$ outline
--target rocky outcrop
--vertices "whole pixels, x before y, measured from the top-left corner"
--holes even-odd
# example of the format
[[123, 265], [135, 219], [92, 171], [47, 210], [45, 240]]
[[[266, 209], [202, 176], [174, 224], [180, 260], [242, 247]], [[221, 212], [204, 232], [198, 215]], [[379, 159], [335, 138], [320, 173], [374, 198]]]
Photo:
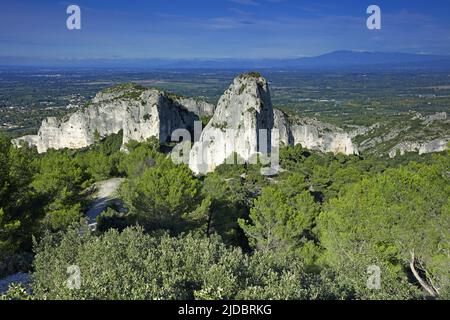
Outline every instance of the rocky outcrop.
[[215, 109], [215, 105], [212, 104], [205, 101], [194, 98], [189, 98], [176, 96], [174, 97], [171, 96], [172, 100], [178, 104], [179, 105], [191, 112], [200, 117], [212, 117], [214, 113]]
[[443, 139], [437, 139], [420, 143], [421, 142], [413, 142], [409, 141], [400, 143], [398, 144], [389, 151], [389, 157], [392, 158], [396, 157], [398, 155], [403, 155], [410, 152], [416, 152], [420, 155], [430, 153], [442, 152], [447, 150], [449, 141], [450, 141], [450, 137]]
[[[349, 135], [341, 129], [318, 121], [313, 119], [288, 117], [285, 113], [272, 107], [269, 87], [266, 80], [258, 74], [244, 74], [235, 79], [229, 88], [220, 99], [215, 114], [204, 130], [198, 142], [194, 144], [190, 154], [189, 166], [196, 173], [205, 173], [213, 171], [217, 166], [223, 163], [235, 153], [241, 161], [246, 162], [253, 158], [255, 154], [268, 153], [267, 149], [261, 148], [261, 139], [268, 139], [263, 146], [271, 146], [271, 131], [274, 129], [279, 131], [279, 141], [285, 145], [293, 145], [300, 144], [306, 148], [335, 153], [354, 154], [358, 152]], [[259, 132], [264, 129], [268, 133], [258, 139]]]
[[450, 137], [445, 138], [447, 139], [437, 139], [423, 143], [420, 147], [419, 150], [419, 154], [433, 153], [446, 151], [448, 149], [448, 145], [450, 141]]
[[190, 153], [189, 166], [196, 173], [205, 173], [210, 172], [234, 154], [244, 161], [248, 160], [259, 152], [264, 153], [268, 150], [259, 150], [263, 138], [259, 134], [260, 130], [266, 130], [266, 148], [270, 145], [271, 137], [270, 133], [274, 125], [274, 114], [267, 81], [258, 74], [244, 74], [235, 79], [219, 100], [216, 111], [214, 115], [201, 134], [199, 141], [195, 143]]
[[423, 123], [424, 125], [428, 126], [434, 122], [437, 121], [443, 121], [447, 120], [447, 113], [445, 112], [440, 112], [426, 117], [424, 118]]
[[381, 156], [387, 155], [391, 158], [408, 153], [415, 152], [421, 154], [440, 152], [444, 151], [448, 148], [448, 144], [450, 140], [450, 123], [446, 111], [425, 116], [414, 111], [402, 114], [398, 114], [379, 123], [374, 124], [370, 127], [359, 127], [350, 134], [357, 141], [359, 150], [363, 153]]
[[294, 143], [294, 137], [291, 129], [291, 125], [289, 119], [289, 118], [285, 113], [280, 110], [276, 109], [274, 109], [274, 128], [278, 129], [279, 131], [279, 141], [285, 145], [293, 145]]
[[349, 134], [340, 128], [309, 118], [289, 117], [280, 110], [274, 109], [275, 126], [274, 127], [280, 131], [280, 141], [286, 145], [296, 145], [300, 144], [304, 147], [313, 150], [318, 150], [325, 153], [329, 152], [336, 153], [342, 153], [347, 155], [352, 154], [358, 154], [357, 148], [353, 143]]
[[147, 89], [133, 85], [121, 85], [103, 91], [96, 95], [88, 106], [74, 113], [67, 119], [46, 118], [43, 122], [36, 136], [27, 136], [14, 140], [15, 145], [20, 145], [21, 141], [37, 147], [39, 153], [45, 152], [49, 149], [61, 149], [65, 148], [74, 149], [84, 148], [93, 144], [95, 140], [123, 130], [123, 146], [131, 140], [142, 141], [151, 137], [156, 137], [162, 142], [168, 141], [175, 129], [183, 128], [192, 130], [194, 123], [200, 116], [211, 115], [214, 110], [214, 106], [205, 102], [187, 98], [174, 97], [156, 89]]
[[302, 125], [294, 125], [292, 129], [295, 145], [300, 144], [306, 148], [321, 151], [325, 153], [330, 152], [337, 154], [340, 153], [348, 155], [353, 154], [358, 154], [358, 150], [347, 133], [336, 127], [332, 129], [323, 126], [322, 123], [315, 122]]
[[189, 166], [196, 173], [205, 173], [210, 172], [235, 154], [242, 163], [255, 159], [257, 154], [269, 154], [271, 143], [278, 143], [274, 140], [278, 135], [280, 142], [289, 145], [300, 144], [306, 148], [327, 152], [350, 154], [358, 153], [349, 134], [334, 126], [320, 122], [314, 119], [295, 117], [273, 108], [268, 83], [262, 76], [256, 73], [248, 73], [237, 77], [219, 100], [217, 107], [201, 100], [176, 96], [156, 89], [148, 89], [134, 85], [122, 85], [104, 90], [97, 94], [87, 106], [64, 119], [48, 118], [43, 121], [37, 135], [24, 137], [14, 140], [15, 145], [19, 145], [24, 142], [37, 147], [39, 153], [45, 152], [49, 149], [60, 149], [65, 148], [76, 149], [88, 147], [99, 139], [123, 130], [123, 145], [132, 140], [141, 141], [154, 136], [163, 143], [168, 141], [175, 129], [186, 129], [193, 131], [195, 121], [205, 117], [212, 117], [190, 151], [189, 158]]

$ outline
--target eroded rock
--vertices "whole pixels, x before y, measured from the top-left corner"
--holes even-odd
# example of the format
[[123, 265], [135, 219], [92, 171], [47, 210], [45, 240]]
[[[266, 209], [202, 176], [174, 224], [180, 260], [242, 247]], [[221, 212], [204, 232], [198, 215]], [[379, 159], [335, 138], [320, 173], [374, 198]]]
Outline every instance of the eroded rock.
[[45, 152], [49, 149], [78, 149], [90, 146], [99, 138], [105, 137], [123, 130], [123, 145], [132, 140], [143, 141], [151, 137], [157, 137], [162, 143], [169, 140], [173, 131], [182, 128], [193, 130], [194, 121], [199, 120], [199, 116], [212, 115], [215, 107], [211, 104], [188, 98], [173, 97], [157, 89], [146, 89], [138, 86], [128, 85], [122, 85], [99, 92], [89, 105], [73, 114], [67, 119], [48, 118], [43, 121], [37, 135], [21, 137], [13, 141], [18, 146], [22, 141], [36, 147], [39, 153]]

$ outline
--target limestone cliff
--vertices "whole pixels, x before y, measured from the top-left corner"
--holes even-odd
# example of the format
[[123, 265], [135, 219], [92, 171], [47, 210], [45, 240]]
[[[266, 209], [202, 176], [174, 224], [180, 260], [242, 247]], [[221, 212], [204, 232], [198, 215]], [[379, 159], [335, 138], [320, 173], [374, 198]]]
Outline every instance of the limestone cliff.
[[398, 154], [403, 155], [408, 152], [418, 152], [419, 154], [423, 154], [441, 152], [447, 150], [450, 139], [449, 131], [450, 123], [446, 111], [423, 117], [420, 113], [416, 113], [412, 120], [419, 121], [419, 125], [415, 125], [416, 133], [409, 127], [405, 130], [407, 133], [403, 139], [404, 141], [398, 143], [393, 147], [392, 147], [388, 153], [390, 158], [395, 158]]
[[180, 128], [192, 129], [194, 122], [201, 116], [211, 116], [214, 110], [214, 105], [192, 99], [173, 96], [156, 89], [147, 89], [134, 85], [120, 85], [103, 91], [97, 94], [89, 105], [73, 114], [67, 119], [46, 118], [43, 122], [36, 136], [27, 136], [14, 140], [15, 144], [19, 145], [21, 141], [37, 147], [39, 153], [45, 152], [49, 149], [60, 149], [64, 148], [77, 149], [89, 146], [94, 143], [97, 137], [104, 137], [123, 130], [123, 145], [131, 140], [142, 141], [151, 137], [156, 137], [162, 142], [168, 141], [173, 131]]
[[296, 117], [293, 116], [289, 117], [280, 110], [274, 109], [275, 124], [275, 128], [279, 129], [280, 135], [280, 141], [286, 145], [295, 145], [300, 144], [304, 147], [313, 150], [318, 150], [322, 152], [342, 153], [347, 155], [352, 154], [358, 154], [357, 148], [353, 143], [349, 134], [340, 128], [313, 119]]
[[247, 161], [258, 153], [266, 153], [267, 149], [260, 149], [261, 142], [258, 138], [260, 129], [266, 129], [267, 135], [259, 138], [267, 139], [265, 146], [271, 146], [271, 129], [279, 130], [279, 140], [286, 145], [293, 145], [300, 144], [307, 148], [328, 152], [350, 154], [359, 153], [348, 134], [341, 129], [312, 119], [289, 117], [281, 111], [273, 108], [268, 84], [266, 80], [258, 74], [243, 74], [236, 78], [228, 89], [220, 99], [215, 114], [204, 130], [198, 142], [194, 144], [190, 154], [189, 166], [196, 173], [205, 173], [213, 171], [217, 166], [223, 163], [235, 152], [241, 160]]
[[268, 82], [257, 73], [249, 73], [237, 77], [219, 100], [217, 107], [201, 100], [181, 97], [155, 89], [148, 89], [134, 85], [120, 85], [99, 92], [87, 106], [64, 119], [48, 118], [43, 121], [37, 135], [19, 138], [14, 141], [17, 146], [24, 142], [37, 147], [39, 153], [45, 152], [49, 149], [60, 149], [64, 148], [77, 149], [90, 146], [98, 139], [123, 130], [123, 146], [131, 140], [142, 141], [151, 137], [157, 137], [162, 143], [167, 142], [176, 129], [187, 129], [192, 131], [195, 121], [202, 117], [212, 117], [191, 150], [189, 157], [189, 166], [196, 173], [206, 173], [212, 171], [236, 152], [240, 160], [247, 162], [257, 154], [268, 152], [272, 142], [272, 129], [279, 133], [280, 141], [286, 145], [300, 144], [307, 148], [327, 152], [350, 154], [358, 153], [349, 135], [340, 128], [311, 119], [289, 116], [279, 110], [273, 109]]
[[442, 112], [425, 116], [417, 112], [410, 112], [392, 116], [384, 121], [373, 125], [369, 127], [357, 127], [351, 134], [358, 146], [359, 150], [365, 154], [371, 154], [381, 156], [387, 155], [391, 158], [411, 152], [415, 152], [421, 154], [432, 153], [445, 151], [448, 147], [450, 139], [450, 123], [446, 112]]
[[225, 160], [235, 153], [242, 159], [246, 161], [259, 152], [264, 150], [260, 150], [259, 130], [267, 129], [266, 146], [270, 146], [270, 133], [274, 125], [274, 114], [267, 81], [258, 74], [243, 74], [235, 79], [219, 100], [216, 111], [214, 115], [201, 134], [199, 141], [195, 143], [190, 153], [189, 167], [196, 173], [204, 173], [213, 171], [219, 165], [225, 162]]
[[388, 152], [390, 158], [394, 158], [398, 155], [403, 155], [409, 152], [416, 152], [420, 155], [424, 154], [431, 153], [441, 152], [447, 150], [450, 141], [450, 137], [446, 137], [448, 138], [436, 139], [430, 141], [416, 142], [408, 141], [399, 143]]

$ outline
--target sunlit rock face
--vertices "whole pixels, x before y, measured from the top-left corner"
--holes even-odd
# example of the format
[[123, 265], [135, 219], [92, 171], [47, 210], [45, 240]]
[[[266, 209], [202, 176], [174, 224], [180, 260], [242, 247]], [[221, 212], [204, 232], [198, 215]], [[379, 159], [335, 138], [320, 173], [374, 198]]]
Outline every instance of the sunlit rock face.
[[199, 116], [212, 116], [214, 109], [214, 105], [201, 101], [188, 98], [174, 97], [155, 89], [147, 89], [130, 85], [124, 85], [105, 90], [97, 94], [88, 106], [74, 113], [67, 119], [46, 118], [43, 122], [36, 136], [27, 136], [14, 140], [15, 145], [20, 145], [21, 141], [37, 147], [39, 153], [45, 152], [49, 149], [78, 149], [90, 146], [94, 143], [96, 138], [105, 137], [123, 130], [123, 145], [132, 140], [143, 141], [151, 137], [157, 137], [162, 143], [170, 140], [172, 132], [177, 129], [193, 129], [194, 121], [199, 120]]
[[260, 148], [260, 142], [258, 135], [261, 129], [266, 129], [267, 134], [259, 138], [266, 140], [264, 146], [271, 146], [271, 130], [278, 130], [279, 136], [279, 143], [286, 145], [293, 145], [300, 144], [307, 148], [328, 152], [350, 154], [358, 154], [357, 149], [348, 134], [341, 129], [312, 119], [302, 118], [290, 118], [283, 112], [272, 107], [268, 82], [258, 74], [245, 74], [236, 78], [228, 89], [220, 99], [215, 114], [204, 130], [198, 142], [194, 144], [190, 154], [189, 166], [194, 172], [203, 174], [212, 171], [232, 155], [236, 153], [241, 160], [248, 161], [257, 153], [266, 153], [267, 148]]
[[420, 155], [430, 153], [442, 152], [448, 149], [450, 138], [450, 121], [446, 112], [441, 112], [433, 114], [425, 115], [415, 111], [410, 111], [407, 113], [399, 114], [393, 119], [387, 119], [367, 127], [360, 126], [351, 132], [351, 136], [357, 141], [359, 150], [366, 155], [387, 156], [391, 158], [408, 153], [417, 153]]
[[279, 131], [279, 139], [282, 144], [287, 145], [293, 145], [294, 143], [294, 137], [292, 133], [290, 122], [288, 116], [280, 110], [276, 109], [274, 109], [274, 128], [278, 129]]
[[448, 136], [447, 138], [437, 139], [431, 141], [419, 142], [414, 142], [408, 141], [399, 143], [389, 151], [389, 157], [394, 158], [399, 155], [403, 155], [406, 153], [415, 152], [419, 153], [419, 155], [431, 153], [442, 152], [447, 150], [450, 139]]
[[318, 150], [325, 153], [330, 152], [337, 154], [340, 153], [348, 155], [353, 154], [358, 154], [357, 148], [354, 144], [349, 134], [342, 130], [341, 128], [312, 119], [308, 118], [292, 117], [290, 118], [280, 110], [275, 109], [274, 112], [275, 124], [275, 128], [279, 129], [280, 137], [280, 141], [285, 145], [297, 145], [299, 144], [306, 148], [313, 150]]
[[64, 119], [48, 118], [43, 121], [37, 135], [24, 137], [14, 140], [15, 145], [19, 145], [24, 142], [37, 147], [39, 154], [51, 149], [78, 149], [90, 146], [98, 139], [123, 131], [123, 148], [130, 141], [142, 141], [155, 136], [161, 143], [168, 142], [176, 129], [187, 129], [193, 133], [195, 121], [205, 117], [212, 117], [203, 132], [197, 132], [196, 141], [189, 155], [189, 167], [197, 174], [210, 172], [236, 154], [239, 160], [245, 163], [255, 159], [256, 154], [269, 153], [272, 143], [277, 147], [280, 143], [286, 145], [300, 144], [306, 148], [327, 152], [353, 154], [358, 152], [349, 135], [341, 129], [312, 119], [292, 116], [273, 108], [268, 83], [262, 76], [256, 73], [248, 73], [237, 77], [219, 100], [217, 107], [201, 100], [176, 96], [156, 89], [147, 89], [134, 85], [122, 85], [107, 89], [98, 93], [87, 106]]
[[[205, 173], [213, 171], [218, 166], [235, 153], [241, 160], [246, 161], [259, 152], [266, 152], [271, 142], [271, 131], [274, 126], [274, 114], [267, 81], [258, 74], [242, 74], [236, 78], [220, 99], [213, 117], [203, 131], [198, 142], [195, 143], [190, 153], [189, 167], [196, 173]], [[265, 136], [259, 134], [260, 130], [265, 130]]]
[[173, 100], [174, 101], [181, 106], [191, 112], [200, 117], [211, 117], [214, 113], [215, 109], [215, 105], [199, 99], [182, 97], [174, 97]]
[[300, 144], [304, 147], [313, 150], [318, 150], [325, 153], [330, 152], [337, 154], [340, 153], [347, 155], [354, 154], [358, 154], [358, 151], [348, 134], [339, 128], [308, 119], [304, 124], [299, 124], [293, 125], [291, 129], [294, 140], [294, 145]]

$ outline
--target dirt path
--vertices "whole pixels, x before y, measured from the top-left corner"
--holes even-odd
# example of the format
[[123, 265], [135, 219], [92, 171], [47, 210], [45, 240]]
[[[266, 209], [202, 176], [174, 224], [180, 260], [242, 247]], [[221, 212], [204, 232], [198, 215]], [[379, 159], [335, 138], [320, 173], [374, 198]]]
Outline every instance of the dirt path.
[[[95, 184], [96, 191], [94, 195], [94, 199], [91, 204], [90, 208], [86, 213], [88, 220], [89, 224], [96, 225], [96, 217], [104, 211], [113, 204], [120, 204], [120, 203], [116, 196], [116, 193], [121, 185], [125, 179], [121, 178], [114, 178], [105, 181], [99, 182]], [[0, 295], [6, 292], [10, 283], [21, 283], [28, 287], [29, 279], [29, 273], [18, 273], [2, 279], [0, 279]]]
[[116, 193], [124, 180], [123, 178], [113, 178], [108, 180], [96, 183], [95, 187], [97, 190], [94, 196], [94, 200], [91, 204], [90, 208], [86, 213], [89, 223], [96, 223], [96, 217], [104, 211], [111, 205], [117, 202]]

